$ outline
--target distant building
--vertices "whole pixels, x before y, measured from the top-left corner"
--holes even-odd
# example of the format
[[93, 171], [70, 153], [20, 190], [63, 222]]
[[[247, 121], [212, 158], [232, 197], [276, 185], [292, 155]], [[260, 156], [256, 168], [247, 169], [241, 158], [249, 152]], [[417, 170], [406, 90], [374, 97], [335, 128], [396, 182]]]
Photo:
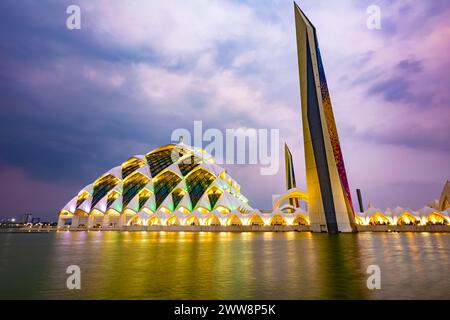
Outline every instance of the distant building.
[[30, 213], [25, 213], [23, 216], [23, 222], [24, 224], [31, 223], [32, 223], [33, 217], [34, 216]]

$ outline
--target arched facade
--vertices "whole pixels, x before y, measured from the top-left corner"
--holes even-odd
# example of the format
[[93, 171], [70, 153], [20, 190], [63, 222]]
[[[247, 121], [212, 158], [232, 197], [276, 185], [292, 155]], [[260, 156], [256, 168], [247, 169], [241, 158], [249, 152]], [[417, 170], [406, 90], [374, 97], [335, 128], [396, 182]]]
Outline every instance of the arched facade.
[[398, 207], [393, 210], [388, 209], [384, 212], [371, 206], [366, 212], [360, 213], [356, 220], [359, 225], [370, 225], [375, 226], [379, 225], [408, 226], [443, 225], [450, 225], [450, 218], [447, 211], [439, 211], [433, 208], [425, 207], [417, 211], [413, 211], [409, 209], [405, 209]]
[[151, 151], [144, 155], [135, 155], [120, 165], [108, 171], [78, 193], [60, 212], [58, 226], [64, 226], [68, 221], [74, 227], [85, 226], [89, 228], [94, 226], [99, 227], [116, 227], [136, 225], [153, 225], [157, 223], [163, 225], [174, 221], [178, 224], [186, 224], [186, 219], [198, 226], [212, 214], [225, 218], [232, 214], [252, 211], [247, 199], [240, 193], [240, 185], [221, 167], [214, 163], [214, 159], [203, 150], [182, 144], [175, 145], [171, 144]]

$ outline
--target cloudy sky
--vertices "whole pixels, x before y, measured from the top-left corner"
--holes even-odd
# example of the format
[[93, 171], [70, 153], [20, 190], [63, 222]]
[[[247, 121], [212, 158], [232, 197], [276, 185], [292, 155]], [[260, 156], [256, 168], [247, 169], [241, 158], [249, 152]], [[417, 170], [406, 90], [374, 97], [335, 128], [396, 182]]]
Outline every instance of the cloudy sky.
[[[53, 1], [1, 0], [0, 5], [0, 180], [1, 202], [0, 217], [20, 216], [25, 212], [51, 217], [84, 186], [106, 171], [135, 154], [143, 154], [155, 147], [169, 143], [172, 131], [177, 128], [193, 129], [193, 120], [203, 120], [203, 128], [279, 128], [281, 142], [287, 142], [293, 153], [298, 184], [305, 185], [299, 90], [292, 1], [276, 0], [269, 1], [205, 0], [175, 1]], [[316, 26], [351, 189], [362, 188], [364, 200], [382, 208], [400, 205], [417, 209], [438, 196], [446, 179], [450, 178], [450, 3], [444, 0], [420, 1], [303, 0], [299, 4]], [[257, 165], [233, 165], [227, 167], [255, 208], [270, 208], [272, 195], [284, 191], [284, 167], [274, 176], [261, 176]], [[72, 3], [81, 7], [81, 30], [68, 30], [66, 9]], [[366, 8], [373, 3], [381, 8], [381, 30], [368, 30]]]

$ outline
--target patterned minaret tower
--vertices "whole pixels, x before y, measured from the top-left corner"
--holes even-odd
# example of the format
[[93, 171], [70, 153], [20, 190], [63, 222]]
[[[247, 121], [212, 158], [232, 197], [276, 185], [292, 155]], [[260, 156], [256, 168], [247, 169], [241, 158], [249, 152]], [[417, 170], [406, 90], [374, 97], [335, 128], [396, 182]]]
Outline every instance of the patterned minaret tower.
[[307, 190], [309, 201], [309, 213], [312, 232], [351, 232], [356, 231], [355, 224], [355, 219], [349, 187], [329, 94], [323, 66], [319, 49], [315, 28], [295, 2], [294, 4], [300, 85], [302, 117], [304, 142], [306, 169]]

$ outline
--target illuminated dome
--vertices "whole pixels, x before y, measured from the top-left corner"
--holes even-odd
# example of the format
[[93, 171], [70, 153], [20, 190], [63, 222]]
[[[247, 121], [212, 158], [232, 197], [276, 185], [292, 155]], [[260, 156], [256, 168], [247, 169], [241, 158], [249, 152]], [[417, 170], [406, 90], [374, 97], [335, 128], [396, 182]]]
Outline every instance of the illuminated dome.
[[[240, 185], [227, 174], [226, 170], [216, 164], [213, 158], [203, 150], [182, 144], [171, 144], [154, 150], [144, 155], [135, 155], [120, 165], [113, 168], [82, 189], [60, 212], [60, 219], [77, 219], [77, 225], [84, 226], [117, 226], [137, 224], [147, 225], [160, 224], [178, 224], [190, 215], [194, 214], [193, 225], [200, 218], [206, 218], [210, 216], [230, 215], [234, 212], [243, 213], [253, 210], [248, 204], [248, 200], [240, 192]], [[169, 220], [174, 217], [173, 221]]]

